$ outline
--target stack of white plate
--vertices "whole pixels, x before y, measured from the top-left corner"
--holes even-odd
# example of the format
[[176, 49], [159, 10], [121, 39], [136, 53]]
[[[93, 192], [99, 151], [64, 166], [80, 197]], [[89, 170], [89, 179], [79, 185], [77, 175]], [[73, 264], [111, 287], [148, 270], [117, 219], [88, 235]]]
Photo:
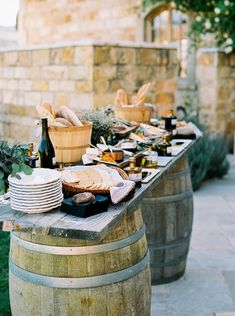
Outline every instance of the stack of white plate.
[[28, 213], [38, 213], [47, 212], [51, 210], [60, 206], [63, 200], [62, 187], [61, 173], [55, 170], [49, 169], [38, 168], [33, 170], [32, 175], [26, 175], [23, 173], [19, 173], [20, 179], [10, 176], [8, 177], [10, 193], [11, 203], [11, 207], [16, 210]]

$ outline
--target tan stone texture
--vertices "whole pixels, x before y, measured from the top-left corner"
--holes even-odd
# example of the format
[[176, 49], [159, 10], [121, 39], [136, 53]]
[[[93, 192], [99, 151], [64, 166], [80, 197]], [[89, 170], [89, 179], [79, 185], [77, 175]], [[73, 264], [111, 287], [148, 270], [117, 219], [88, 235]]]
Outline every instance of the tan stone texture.
[[[21, 3], [19, 12], [18, 25], [21, 43], [28, 44], [55, 43], [72, 40], [86, 40], [90, 38], [98, 40], [111, 40], [118, 41], [122, 40], [129, 41], [136, 41], [136, 32], [139, 22], [139, 16], [142, 11], [142, 0], [92, 0], [70, 1], [59, 0], [55, 1], [47, 0], [42, 1], [38, 0], [31, 1], [27, 0], [21, 0]], [[70, 52], [65, 58], [70, 63]], [[56, 57], [52, 55], [52, 60]]]
[[[32, 49], [9, 52], [9, 57], [6, 52], [0, 53], [1, 64], [0, 69], [0, 130], [3, 136], [9, 140], [25, 142], [32, 141], [32, 131], [36, 131], [34, 121], [39, 118], [34, 106], [44, 102], [52, 103], [57, 108], [61, 105], [67, 105], [78, 113], [96, 108], [100, 108], [114, 103], [116, 92], [119, 88], [123, 88], [131, 95], [136, 94], [141, 85], [148, 82], [152, 82], [146, 101], [151, 103], [162, 102], [171, 106], [174, 101], [174, 94], [176, 87], [177, 64], [175, 62], [175, 50], [171, 49], [164, 54], [162, 49], [154, 49], [138, 47], [107, 45], [94, 45], [89, 46], [75, 46]], [[147, 58], [145, 64], [140, 63], [139, 56]], [[167, 59], [167, 68], [164, 64]], [[15, 133], [18, 128], [19, 134]]]

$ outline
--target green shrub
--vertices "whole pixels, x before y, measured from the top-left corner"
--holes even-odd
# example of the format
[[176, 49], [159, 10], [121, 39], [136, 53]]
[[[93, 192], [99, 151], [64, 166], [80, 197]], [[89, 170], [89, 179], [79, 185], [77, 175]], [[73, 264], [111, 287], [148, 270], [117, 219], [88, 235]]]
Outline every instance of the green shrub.
[[188, 119], [198, 126], [203, 132], [203, 136], [191, 149], [189, 153], [189, 164], [191, 172], [192, 185], [194, 190], [197, 190], [205, 179], [212, 178], [220, 178], [227, 174], [229, 167], [229, 163], [227, 159], [227, 155], [228, 151], [227, 144], [224, 138], [220, 135], [212, 134], [206, 130], [204, 126], [199, 123], [197, 117]]
[[4, 232], [0, 232], [0, 251], [1, 255], [0, 266], [0, 315], [3, 316], [11, 316], [9, 299], [8, 288], [8, 264], [9, 244], [9, 233]]

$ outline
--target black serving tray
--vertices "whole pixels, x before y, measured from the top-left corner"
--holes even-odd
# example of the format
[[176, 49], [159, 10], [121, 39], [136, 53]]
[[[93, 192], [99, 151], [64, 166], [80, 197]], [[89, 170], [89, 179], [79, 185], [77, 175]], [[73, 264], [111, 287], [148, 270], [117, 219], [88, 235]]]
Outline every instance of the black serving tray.
[[100, 195], [95, 195], [96, 199], [92, 202], [81, 204], [75, 204], [71, 198], [64, 199], [61, 206], [61, 211], [72, 215], [84, 218], [98, 214], [107, 211], [109, 204], [110, 201], [108, 197]]

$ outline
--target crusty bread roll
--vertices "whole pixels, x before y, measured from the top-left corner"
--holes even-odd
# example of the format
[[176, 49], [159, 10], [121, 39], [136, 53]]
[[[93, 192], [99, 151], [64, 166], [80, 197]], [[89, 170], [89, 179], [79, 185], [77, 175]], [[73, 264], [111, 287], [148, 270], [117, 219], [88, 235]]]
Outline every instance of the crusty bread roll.
[[74, 112], [67, 107], [62, 105], [56, 113], [56, 118], [63, 118], [70, 122], [74, 126], [81, 126], [83, 125]]
[[42, 102], [41, 107], [50, 112], [53, 116], [54, 118], [55, 116], [55, 111], [53, 105], [52, 105], [48, 103], [43, 103]]
[[59, 123], [65, 126], [65, 127], [69, 127], [73, 126], [71, 122], [63, 118], [59, 117], [60, 118], [56, 118], [54, 121], [55, 123]]
[[137, 103], [137, 96], [135, 95], [131, 97], [131, 103], [132, 105], [136, 105]]
[[36, 109], [39, 114], [41, 118], [47, 118], [48, 120], [48, 124], [49, 126], [53, 124], [54, 118], [54, 117], [51, 112], [46, 109], [42, 105], [38, 105], [37, 107], [36, 105]]
[[116, 106], [120, 106], [127, 105], [128, 103], [128, 96], [125, 90], [123, 89], [119, 89], [116, 94], [116, 97], [114, 102]]
[[137, 97], [136, 105], [139, 106], [143, 106], [144, 104], [145, 99], [148, 91], [150, 87], [151, 83], [148, 83], [144, 85], [138, 90]]

